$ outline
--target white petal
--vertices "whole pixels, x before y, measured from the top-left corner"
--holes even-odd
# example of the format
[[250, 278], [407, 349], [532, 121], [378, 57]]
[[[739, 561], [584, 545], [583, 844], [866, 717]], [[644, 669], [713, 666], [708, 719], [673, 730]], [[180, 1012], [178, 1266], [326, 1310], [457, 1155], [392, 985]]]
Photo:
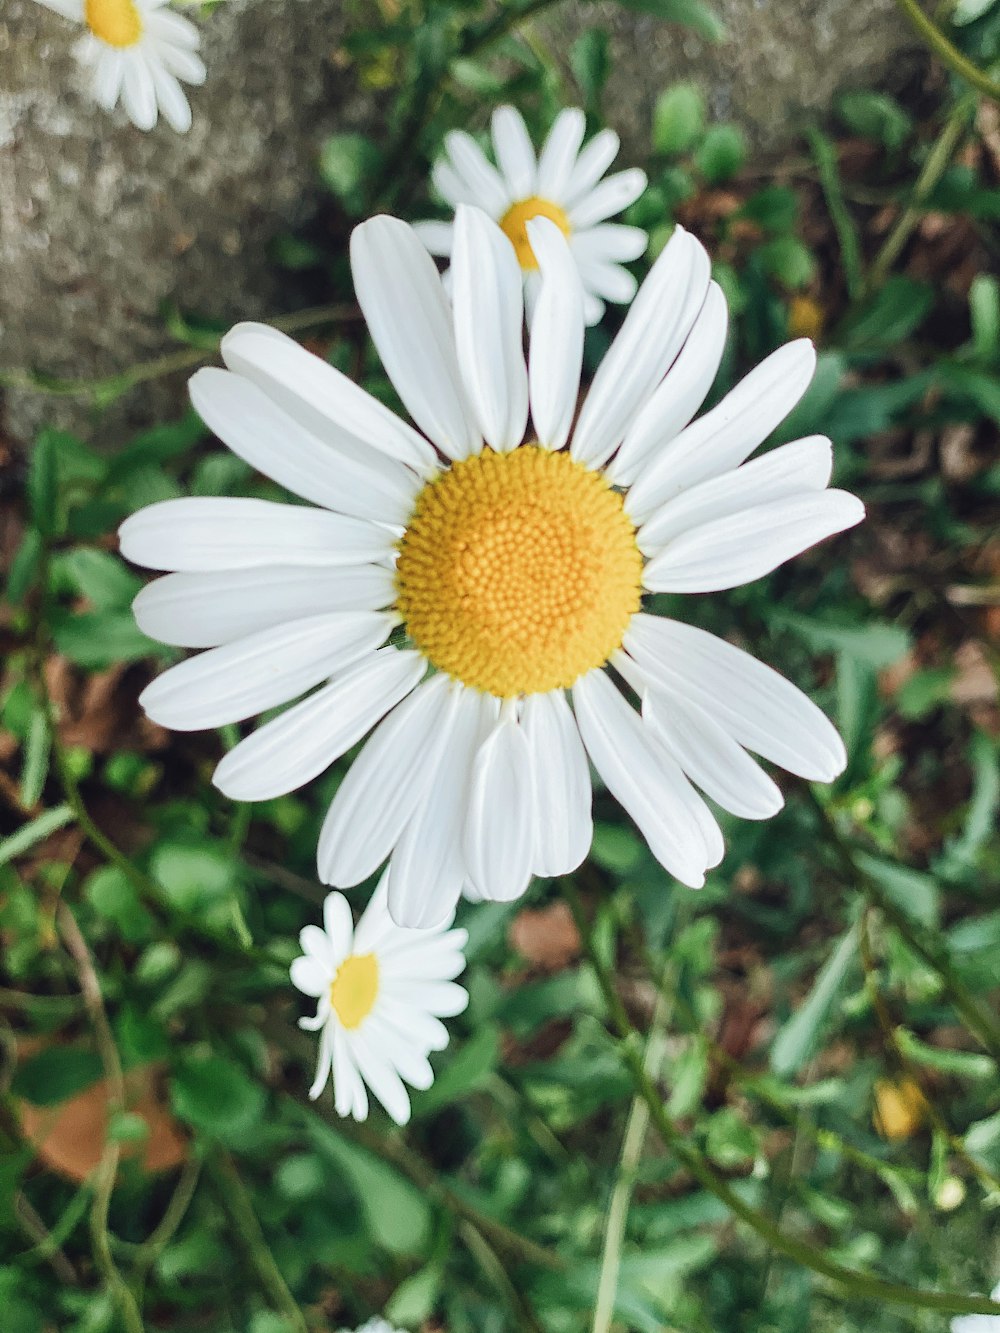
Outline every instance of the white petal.
[[152, 130], [157, 120], [157, 106], [155, 88], [152, 76], [141, 50], [132, 47], [123, 61], [122, 102], [129, 117], [137, 128], [144, 131]]
[[[178, 46], [171, 46], [161, 43], [158, 48], [158, 57], [164, 69], [178, 79], [192, 85], [199, 86], [204, 83], [207, 75], [206, 67], [202, 59], [192, 50]], [[162, 17], [156, 14], [156, 18]]]
[[611, 129], [603, 129], [590, 141], [579, 155], [570, 174], [563, 200], [564, 207], [571, 207], [594, 187], [617, 156], [620, 146], [619, 136]]
[[146, 16], [145, 21], [148, 31], [165, 43], [190, 50], [197, 50], [200, 44], [200, 34], [198, 28], [188, 19], [168, 8], [162, 8]]
[[[468, 203], [478, 206], [486, 207], [479, 194], [452, 165], [445, 157], [434, 163], [431, 174], [431, 182], [436, 192], [444, 202], [454, 208], [460, 203]], [[499, 216], [506, 207], [506, 195], [504, 194], [498, 210], [490, 209], [491, 214]]]
[[633, 819], [657, 860], [681, 882], [695, 889], [703, 885], [705, 872], [718, 847], [708, 845], [704, 831], [715, 822], [677, 765], [601, 668], [579, 678], [573, 687], [573, 700], [582, 738], [592, 762], [609, 790]]
[[323, 906], [324, 928], [331, 954], [331, 961], [336, 969], [353, 950], [354, 933], [353, 918], [350, 906], [345, 896], [339, 893], [331, 893], [326, 896]]
[[189, 382], [190, 399], [202, 420], [236, 455], [296, 495], [333, 511], [397, 526], [405, 525], [421, 483], [414, 471], [387, 457], [343, 432], [325, 431], [326, 439], [319, 438], [291, 416], [258, 385], [231, 371], [204, 367]]
[[450, 1017], [464, 1011], [468, 1003], [468, 995], [464, 988], [452, 982], [426, 983], [420, 982], [413, 985], [411, 990], [414, 1006], [439, 1017]]
[[523, 300], [521, 271], [513, 248], [498, 226], [480, 210], [467, 205], [460, 205], [456, 214], [452, 266], [454, 323], [458, 361], [469, 401], [485, 441], [496, 451], [507, 452], [519, 445], [524, 435], [528, 409], [528, 379], [522, 347]]
[[838, 733], [818, 707], [797, 687], [769, 667], [734, 646], [696, 627], [640, 613], [633, 617], [622, 644], [657, 689], [696, 703], [713, 717], [740, 744], [790, 772], [810, 780], [831, 781], [846, 767], [846, 753]]
[[570, 449], [574, 458], [592, 467], [599, 467], [610, 457], [681, 349], [704, 302], [709, 280], [709, 259], [702, 246], [679, 226], [640, 288], [618, 334], [597, 371], [581, 411]]
[[535, 874], [548, 877], [569, 874], [582, 863], [591, 845], [593, 832], [591, 811], [592, 793], [589, 766], [577, 726], [565, 696], [560, 690], [548, 693], [528, 695], [523, 702], [521, 723], [531, 754], [535, 810], [536, 840], [533, 869]]
[[637, 289], [637, 281], [633, 275], [618, 264], [589, 260], [580, 262], [580, 270], [583, 281], [588, 291], [606, 301], [621, 304], [628, 304], [633, 298]]
[[626, 498], [625, 508], [635, 522], [642, 522], [665, 501], [693, 485], [739, 466], [772, 432], [798, 402], [812, 378], [815, 367], [815, 351], [810, 341], [803, 339], [782, 346], [754, 369], [707, 414], [697, 420], [658, 451], [641, 473]]
[[327, 362], [311, 353], [283, 333], [260, 323], [239, 323], [222, 339], [221, 352], [227, 367], [259, 385], [293, 418], [320, 440], [342, 448], [349, 442], [349, 452], [356, 457], [358, 449], [374, 450], [413, 469], [422, 476], [436, 469], [436, 455], [428, 442], [388, 408]]
[[568, 216], [574, 229], [588, 228], [621, 212], [641, 196], [647, 185], [646, 173], [640, 169], [632, 168], [608, 177], [572, 206]]
[[380, 215], [356, 227], [351, 237], [351, 261], [357, 297], [385, 370], [414, 421], [449, 458], [461, 459], [478, 450], [481, 442], [461, 381], [453, 334], [451, 312], [434, 262], [410, 227], [395, 218]]
[[361, 1076], [392, 1119], [401, 1126], [409, 1122], [411, 1111], [409, 1097], [401, 1080], [382, 1053], [375, 1051], [363, 1029], [345, 1033], [347, 1045], [356, 1063]]
[[[500, 173], [487, 159], [475, 140], [463, 131], [452, 131], [445, 135], [444, 145], [457, 176], [457, 183], [444, 176], [445, 184], [453, 186], [451, 203], [468, 202], [499, 218], [510, 205], [511, 195]], [[439, 173], [434, 179], [440, 190]], [[441, 190], [443, 197], [449, 197]]]
[[568, 438], [578, 399], [584, 340], [583, 293], [576, 266], [560, 229], [548, 219], [537, 218], [527, 224], [528, 236], [539, 266], [541, 284], [530, 323], [529, 383], [532, 420], [539, 443], [553, 450], [561, 449]]
[[154, 580], [137, 595], [132, 608], [139, 628], [150, 637], [164, 643], [193, 648], [214, 647], [305, 616], [327, 612], [377, 611], [393, 603], [396, 595], [394, 571], [383, 566], [363, 565], [333, 569], [299, 567], [228, 570], [215, 573], [175, 573]]
[[411, 227], [432, 256], [447, 257], [451, 255], [454, 233], [453, 223], [433, 220], [413, 222]]
[[643, 574], [644, 586], [654, 592], [690, 593], [719, 591], [743, 585], [766, 575], [787, 561], [832, 535], [854, 526], [865, 517], [863, 502], [845, 491], [832, 490], [789, 497], [703, 524], [678, 536], [646, 564]]
[[746, 819], [759, 820], [770, 818], [782, 808], [784, 798], [776, 784], [712, 716], [696, 704], [678, 697], [646, 694], [643, 703], [643, 715], [667, 747], [686, 775], [714, 801], [733, 814]]
[[319, 1051], [316, 1075], [309, 1092], [310, 1099], [315, 1100], [323, 1090], [330, 1076], [332, 1061], [332, 1035], [328, 1026], [322, 1030], [319, 1041]]
[[226, 725], [254, 716], [300, 695], [362, 657], [369, 657], [385, 641], [396, 619], [384, 614], [347, 612], [311, 617], [259, 632], [238, 641], [208, 650], [165, 671], [142, 692], [139, 702], [153, 722], [174, 730], [191, 731]]
[[368, 1097], [354, 1059], [349, 1050], [346, 1036], [339, 1024], [331, 1032], [332, 1050], [332, 1063], [336, 1113], [342, 1117], [353, 1116], [354, 1120], [365, 1121], [368, 1113]]
[[535, 842], [534, 800], [530, 749], [512, 707], [506, 705], [496, 725], [480, 746], [473, 761], [471, 785], [463, 839], [464, 855], [468, 875], [486, 901], [511, 901], [523, 895], [530, 881]]
[[186, 572], [206, 572], [280, 565], [298, 565], [336, 567], [380, 560], [392, 554], [392, 536], [365, 521], [310, 508], [247, 498], [186, 497], [154, 503], [128, 518], [119, 529], [120, 550], [126, 559], [148, 568]]
[[821, 492], [829, 485], [832, 469], [832, 444], [825, 436], [812, 436], [780, 447], [736, 469], [696, 485], [670, 500], [655, 512], [638, 532], [638, 544], [645, 554], [653, 553], [678, 536], [709, 522], [730, 517], [757, 506], [807, 492]]
[[325, 687], [256, 730], [225, 756], [213, 774], [213, 782], [223, 793], [237, 800], [264, 800], [293, 791], [321, 773], [368, 732], [378, 720], [415, 687], [426, 668], [420, 654], [385, 648], [354, 666]]
[[648, 235], [642, 228], [616, 223], [604, 223], [582, 230], [575, 230], [570, 237], [570, 245], [575, 257], [580, 261], [591, 260], [620, 263], [632, 262], [644, 255], [648, 242]]
[[584, 304], [585, 320], [587, 327], [592, 327], [601, 321], [606, 308], [605, 303], [593, 294], [585, 291]]
[[435, 761], [428, 764], [428, 776], [423, 799], [402, 834], [392, 854], [389, 872], [389, 911], [399, 926], [425, 929], [450, 919], [466, 876], [462, 842], [473, 758], [484, 734], [483, 715], [487, 698], [456, 683], [452, 689], [449, 712], [441, 723], [442, 742]]
[[608, 473], [616, 485], [630, 485], [650, 460], [658, 456], [658, 450], [686, 427], [703, 402], [715, 378], [725, 348], [728, 320], [726, 300], [720, 287], [712, 281], [699, 315], [678, 357], [627, 432], [618, 453], [609, 465]]
[[513, 106], [505, 105], [494, 109], [491, 122], [492, 136], [497, 163], [512, 198], [519, 201], [535, 195], [537, 170], [534, 150], [521, 114]]
[[184, 134], [189, 130], [192, 122], [192, 114], [189, 102], [176, 77], [163, 66], [158, 57], [151, 55], [147, 63], [154, 86], [158, 107], [167, 122], [175, 132]]
[[316, 958], [304, 955], [294, 959], [290, 967], [290, 978], [294, 986], [305, 995], [316, 998], [326, 993], [332, 979], [328, 969]]
[[537, 191], [540, 196], [557, 203], [564, 195], [585, 134], [586, 120], [583, 110], [577, 108], [565, 108], [557, 115], [539, 156], [537, 174]]
[[94, 95], [100, 106], [109, 113], [116, 105], [121, 91], [124, 69], [124, 64], [119, 51], [113, 48], [105, 48], [101, 53], [94, 76]]
[[348, 887], [366, 880], [389, 855], [426, 790], [440, 735], [440, 725], [448, 705], [449, 680], [441, 673], [420, 686], [382, 721], [352, 764], [336, 793], [321, 829], [317, 855], [319, 877], [323, 882]]
[[411, 1004], [406, 1003], [384, 994], [379, 1001], [381, 1011], [389, 1021], [401, 1028], [405, 1027], [412, 1035], [414, 1040], [425, 1049], [429, 1051], [438, 1051], [446, 1048], [449, 1040], [449, 1034], [443, 1023], [432, 1015], [416, 1011]]

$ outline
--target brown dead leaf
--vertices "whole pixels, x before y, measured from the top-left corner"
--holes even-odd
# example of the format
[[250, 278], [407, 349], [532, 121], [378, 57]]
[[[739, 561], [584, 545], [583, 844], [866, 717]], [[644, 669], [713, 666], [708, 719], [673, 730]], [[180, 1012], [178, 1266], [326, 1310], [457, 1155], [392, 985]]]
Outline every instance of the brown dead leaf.
[[[101, 1080], [74, 1097], [56, 1106], [39, 1108], [21, 1099], [18, 1103], [22, 1131], [26, 1140], [35, 1147], [39, 1159], [51, 1170], [74, 1181], [83, 1183], [100, 1162], [107, 1134], [111, 1101], [110, 1089], [106, 1080]], [[159, 1073], [151, 1066], [130, 1071], [125, 1078], [128, 1110], [140, 1116], [149, 1128], [148, 1136], [140, 1143], [123, 1145], [122, 1156], [138, 1158], [146, 1172], [157, 1173], [176, 1168], [187, 1157], [188, 1145], [166, 1105]]]
[[955, 654], [956, 675], [951, 685], [950, 692], [953, 701], [962, 706], [993, 703], [998, 699], [998, 682], [992, 667], [980, 643], [970, 639], [960, 645]]
[[104, 753], [124, 749], [135, 749], [145, 752], [159, 750], [169, 742], [168, 733], [145, 717], [137, 703], [138, 686], [127, 679], [134, 668], [121, 663], [101, 672], [81, 673], [64, 657], [52, 656], [45, 663], [45, 673], [50, 695], [57, 709], [60, 735], [66, 745], [83, 747], [95, 753]]
[[580, 937], [571, 913], [565, 902], [560, 900], [540, 909], [523, 909], [516, 917], [508, 930], [509, 943], [527, 960], [544, 971], [555, 972], [565, 969], [580, 956], [581, 946]]

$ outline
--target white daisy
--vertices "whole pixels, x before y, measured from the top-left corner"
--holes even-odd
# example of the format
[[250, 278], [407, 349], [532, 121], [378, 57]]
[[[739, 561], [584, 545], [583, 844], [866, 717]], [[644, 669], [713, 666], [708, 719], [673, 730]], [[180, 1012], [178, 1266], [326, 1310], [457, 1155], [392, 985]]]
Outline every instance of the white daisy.
[[406, 1124], [410, 1116], [410, 1099], [403, 1082], [425, 1091], [435, 1079], [428, 1054], [446, 1048], [449, 1034], [441, 1019], [464, 1011], [469, 995], [454, 979], [463, 969], [467, 931], [456, 929], [408, 930], [395, 925], [388, 912], [384, 878], [355, 928], [349, 904], [343, 894], [331, 893], [324, 902], [324, 929], [307, 925], [299, 936], [304, 953], [291, 964], [291, 981], [304, 994], [319, 999], [315, 1017], [299, 1019], [301, 1028], [321, 1032], [318, 1068], [309, 1096], [317, 1099], [332, 1074], [337, 1114], [364, 1121], [368, 1113], [367, 1085], [396, 1123]]
[[141, 131], [154, 128], [159, 112], [181, 134], [191, 126], [191, 110], [180, 81], [199, 86], [205, 81], [206, 69], [197, 52], [200, 40], [197, 28], [186, 18], [168, 9], [166, 0], [38, 0], [48, 8], [86, 27], [87, 31], [77, 46], [77, 58], [92, 71], [94, 99], [107, 111], [112, 111], [120, 99], [130, 119]]
[[203, 729], [235, 723], [320, 687], [236, 745], [215, 769], [215, 785], [236, 800], [272, 799], [309, 782], [375, 728], [340, 785], [320, 831], [319, 877], [338, 888], [360, 884], [389, 859], [389, 909], [400, 925], [428, 927], [448, 917], [460, 894], [505, 901], [522, 895], [531, 877], [568, 874], [584, 859], [592, 839], [590, 760], [667, 871], [694, 888], [724, 854], [719, 825], [693, 784], [726, 810], [753, 820], [774, 815], [783, 797], [747, 750], [809, 780], [832, 781], [847, 762], [838, 732], [803, 692], [740, 649], [698, 628], [642, 608], [645, 593], [701, 594], [743, 585], [863, 517], [861, 501], [829, 486], [831, 441], [810, 436], [746, 462], [798, 401], [813, 375], [816, 354], [806, 339], [782, 346], [694, 423], [723, 355], [727, 310], [702, 245], [679, 227], [645, 280], [575, 419], [583, 345], [582, 288], [562, 233], [544, 218], [528, 224], [542, 275], [526, 364], [522, 346], [522, 286], [511, 246], [480, 210], [458, 210], [450, 305], [432, 260], [406, 223], [380, 216], [356, 228], [350, 245], [357, 296], [384, 366], [417, 430], [320, 359], [267, 326], [240, 324], [222, 342], [225, 369], [202, 369], [191, 380], [192, 401], [207, 424], [238, 455], [319, 509], [250, 499], [186, 498], [151, 504], [121, 526], [122, 553], [137, 564], [174, 572], [144, 588], [133, 605], [141, 629], [163, 642], [209, 650], [164, 672], [140, 697], [149, 717], [171, 729]]
[[[464, 131], [453, 131], [445, 137], [445, 155], [433, 168], [432, 181], [439, 196], [454, 209], [466, 203], [478, 207], [497, 222], [514, 247], [525, 280], [527, 308], [532, 312], [541, 281], [538, 263], [528, 235], [527, 223], [538, 216], [550, 219], [566, 236], [585, 290], [584, 308], [587, 325], [596, 324], [605, 310], [605, 302], [628, 303], [636, 293], [636, 280], [621, 264], [638, 259], [646, 250], [647, 234], [639, 228], [608, 222], [642, 195], [648, 181], [644, 172], [635, 168], [604, 177], [619, 151], [620, 140], [613, 130], [603, 129], [582, 150], [586, 116], [576, 107], [559, 113], [537, 159], [525, 124], [517, 109], [504, 105], [494, 112], [491, 125], [496, 167], [490, 163], [474, 139]], [[433, 255], [451, 257], [454, 240], [454, 224], [428, 220], [413, 227]]]
[[[980, 1314], [973, 1314], [953, 1318], [950, 1322], [951, 1333], [1000, 1333], [1000, 1316]], [[991, 1301], [1000, 1302], [1000, 1283], [991, 1291]]]

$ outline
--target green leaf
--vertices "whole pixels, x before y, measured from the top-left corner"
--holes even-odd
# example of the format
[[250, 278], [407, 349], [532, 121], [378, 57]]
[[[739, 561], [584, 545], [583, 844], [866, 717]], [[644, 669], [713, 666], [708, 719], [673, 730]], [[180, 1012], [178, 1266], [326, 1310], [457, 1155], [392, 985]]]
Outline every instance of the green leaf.
[[895, 275], [888, 280], [872, 299], [854, 312], [845, 322], [842, 333], [842, 343], [848, 351], [867, 352], [892, 348], [915, 333], [929, 313], [934, 303], [934, 292], [929, 284], [915, 281], [901, 275]]
[[661, 93], [654, 108], [652, 138], [655, 151], [664, 155], [679, 155], [689, 152], [705, 133], [706, 107], [704, 95], [695, 84], [679, 84]]
[[993, 1059], [987, 1054], [957, 1050], [946, 1050], [928, 1045], [907, 1029], [901, 1027], [896, 1029], [896, 1039], [903, 1054], [910, 1060], [941, 1072], [972, 1079], [996, 1079], [996, 1065]]
[[911, 648], [911, 636], [903, 626], [887, 621], [871, 621], [860, 625], [847, 623], [827, 622], [777, 610], [772, 617], [773, 624], [792, 631], [817, 652], [831, 651], [842, 653], [877, 670], [881, 670], [899, 661]]
[[266, 1101], [264, 1090], [252, 1080], [243, 1068], [228, 1058], [214, 1054], [200, 1056], [187, 1052], [183, 1056], [170, 1082], [171, 1104], [176, 1115], [199, 1130], [231, 1141], [243, 1135], [260, 1121]]
[[716, 184], [726, 181], [736, 174], [744, 164], [747, 154], [747, 143], [743, 131], [734, 125], [714, 125], [709, 128], [695, 155], [695, 164], [707, 183]]
[[805, 287], [814, 277], [816, 270], [816, 262], [812, 253], [802, 241], [793, 236], [781, 236], [770, 241], [757, 252], [766, 272], [790, 290]]
[[59, 433], [43, 429], [38, 438], [32, 456], [27, 481], [27, 490], [30, 512], [34, 525], [43, 536], [52, 537], [57, 529], [58, 479], [57, 451], [59, 447]]
[[757, 1151], [757, 1144], [751, 1129], [733, 1108], [725, 1107], [711, 1116], [706, 1137], [706, 1153], [718, 1165], [726, 1169], [736, 1168], [753, 1160]]
[[84, 889], [84, 896], [98, 915], [113, 923], [123, 938], [133, 942], [143, 939], [148, 935], [151, 924], [151, 917], [142, 904], [134, 884], [122, 870], [113, 866], [104, 866], [96, 870], [88, 877]]
[[798, 216], [798, 200], [794, 191], [786, 186], [770, 185], [762, 188], [750, 196], [740, 209], [738, 216], [754, 222], [767, 232], [774, 233], [787, 233], [794, 227]]
[[43, 813], [0, 842], [0, 865], [4, 865], [27, 851], [33, 846], [73, 820], [73, 810], [65, 804]]
[[996, 362], [1000, 356], [1000, 284], [992, 274], [977, 274], [970, 285], [969, 297], [970, 317], [973, 336], [972, 341], [973, 353], [977, 360], [985, 362]]
[[949, 16], [950, 22], [958, 26], [964, 26], [974, 22], [988, 13], [998, 1], [996, 0], [958, 0]]
[[423, 1194], [386, 1162], [332, 1130], [312, 1115], [308, 1121], [308, 1132], [316, 1148], [342, 1172], [355, 1192], [369, 1234], [374, 1241], [392, 1253], [401, 1255], [416, 1254], [423, 1251], [430, 1231], [431, 1216], [429, 1205]]
[[717, 42], [725, 36], [725, 26], [712, 10], [699, 0], [619, 0], [623, 7], [633, 11], [652, 15], [664, 21], [676, 23], [689, 28], [710, 41]]
[[119, 558], [93, 547], [78, 547], [61, 557], [60, 566], [67, 574], [80, 594], [85, 597], [97, 611], [114, 611], [127, 609], [143, 585], [141, 580], [126, 567]]
[[385, 1308], [385, 1316], [393, 1325], [420, 1326], [431, 1316], [440, 1294], [442, 1282], [442, 1274], [438, 1264], [431, 1264], [404, 1280], [391, 1296]]
[[940, 915], [940, 895], [934, 876], [892, 862], [886, 861], [860, 851], [857, 855], [857, 862], [862, 871], [872, 877], [885, 891], [888, 897], [904, 912], [926, 926], [937, 927]]
[[821, 1036], [826, 1028], [835, 1002], [845, 987], [855, 964], [857, 949], [857, 935], [853, 926], [842, 935], [817, 977], [810, 993], [781, 1028], [774, 1039], [770, 1056], [771, 1069], [782, 1078], [796, 1074], [816, 1051]]
[[842, 94], [836, 104], [837, 113], [848, 129], [861, 136], [876, 141], [892, 151], [901, 147], [912, 131], [912, 121], [907, 112], [892, 98], [884, 94], [870, 91], [859, 91]]
[[31, 1057], [19, 1067], [12, 1085], [13, 1093], [34, 1105], [43, 1107], [57, 1105], [73, 1097], [99, 1080], [103, 1073], [100, 1059], [95, 1052], [67, 1046], [52, 1046]]
[[193, 843], [178, 841], [164, 841], [155, 848], [150, 861], [150, 873], [164, 889], [172, 903], [186, 913], [195, 913], [232, 895], [238, 883], [239, 867], [228, 847], [223, 844], [204, 841]]
[[329, 136], [320, 151], [319, 172], [323, 181], [351, 216], [359, 216], [365, 211], [370, 183], [377, 175], [382, 163], [382, 152], [373, 140], [357, 132], [346, 132]]
[[580, 88], [585, 106], [593, 108], [598, 106], [611, 66], [607, 33], [601, 28], [589, 28], [571, 46], [569, 54], [570, 66]]
[[92, 670], [99, 670], [120, 662], [133, 661], [162, 651], [160, 646], [140, 631], [130, 611], [109, 612], [99, 611], [74, 613], [61, 609], [51, 617], [53, 638], [58, 650], [77, 665]]
[[452, 1053], [431, 1088], [417, 1097], [414, 1109], [415, 1115], [423, 1117], [433, 1113], [483, 1086], [495, 1070], [499, 1059], [499, 1030], [488, 1025], [479, 1028], [473, 1036]]
[[20, 790], [22, 807], [33, 808], [41, 798], [48, 771], [51, 746], [51, 732], [45, 712], [39, 706], [32, 714], [24, 747], [24, 759], [22, 768]]

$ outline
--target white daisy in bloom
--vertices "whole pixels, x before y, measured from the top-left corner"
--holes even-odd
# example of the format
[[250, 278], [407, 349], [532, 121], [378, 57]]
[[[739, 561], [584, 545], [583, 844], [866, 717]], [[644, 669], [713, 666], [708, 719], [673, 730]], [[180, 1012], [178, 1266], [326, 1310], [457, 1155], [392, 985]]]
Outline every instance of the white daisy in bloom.
[[299, 935], [304, 954], [292, 962], [291, 982], [306, 995], [319, 1000], [315, 1018], [300, 1020], [300, 1027], [321, 1033], [318, 1067], [309, 1097], [317, 1098], [332, 1075], [337, 1114], [364, 1121], [368, 1113], [367, 1085], [396, 1123], [406, 1124], [410, 1116], [410, 1099], [403, 1082], [423, 1091], [430, 1088], [434, 1077], [428, 1054], [446, 1048], [449, 1033], [440, 1019], [462, 1013], [468, 1002], [467, 992], [453, 980], [466, 965], [462, 951], [468, 934], [460, 929], [411, 930], [398, 927], [388, 914], [384, 879], [355, 927], [347, 899], [339, 893], [328, 894], [324, 904], [324, 929], [307, 925]]
[[[632, 204], [645, 190], [647, 179], [644, 171], [634, 168], [604, 177], [619, 151], [620, 141], [614, 130], [602, 129], [584, 148], [585, 116], [580, 108], [563, 109], [556, 119], [537, 158], [521, 114], [509, 105], [495, 110], [491, 125], [496, 167], [490, 163], [474, 139], [464, 131], [453, 131], [445, 137], [445, 155], [433, 168], [432, 181], [439, 196], [454, 209], [466, 203], [480, 208], [496, 221], [513, 246], [525, 279], [528, 310], [532, 312], [541, 283], [539, 265], [528, 234], [528, 222], [537, 217], [549, 218], [566, 236], [585, 291], [584, 308], [587, 325], [598, 323], [607, 302], [628, 303], [636, 293], [636, 280], [621, 264], [638, 259], [645, 251], [648, 238], [643, 229], [607, 221]], [[454, 224], [428, 220], [413, 227], [433, 255], [450, 258], [454, 242]]]
[[94, 99], [109, 112], [121, 101], [131, 121], [141, 130], [153, 129], [160, 113], [181, 134], [191, 126], [191, 110], [180, 81], [199, 86], [205, 81], [206, 69], [197, 52], [200, 40], [197, 28], [186, 18], [168, 9], [166, 0], [38, 0], [48, 8], [88, 29], [76, 48], [78, 58], [92, 73]]
[[460, 895], [506, 901], [523, 894], [531, 877], [569, 874], [586, 856], [592, 837], [590, 761], [668, 872], [695, 888], [724, 854], [720, 826], [696, 788], [741, 818], [766, 819], [783, 805], [779, 789], [747, 751], [809, 780], [831, 781], [845, 768], [845, 749], [833, 725], [799, 689], [736, 646], [643, 605], [647, 593], [676, 593], [671, 609], [683, 615], [684, 598], [743, 585], [864, 517], [859, 499], [830, 488], [831, 443], [821, 436], [795, 441], [747, 462], [804, 393], [816, 366], [813, 345], [802, 339], [776, 350], [703, 417], [691, 422], [712, 384], [726, 340], [727, 310], [701, 244], [679, 227], [645, 280], [576, 414], [583, 344], [582, 289], [563, 234], [545, 218], [528, 223], [542, 277], [526, 362], [522, 347], [522, 286], [512, 248], [486, 214], [467, 206], [457, 214], [450, 304], [433, 261], [409, 225], [382, 215], [355, 228], [350, 248], [357, 297], [383, 364], [416, 428], [285, 336], [263, 325], [237, 325], [221, 344], [227, 369], [201, 369], [190, 382], [193, 402], [204, 421], [236, 454], [318, 508], [249, 499], [183, 498], [153, 504], [124, 522], [122, 553], [140, 565], [173, 572], [142, 590], [134, 605], [139, 627], [159, 641], [209, 650], [164, 672], [140, 697], [149, 717], [167, 727], [190, 731], [235, 723], [317, 689], [238, 743], [216, 767], [214, 783], [234, 800], [266, 800], [305, 785], [372, 732], [338, 788], [319, 835], [318, 868], [322, 881], [343, 888], [361, 883], [389, 860], [388, 908], [400, 925], [428, 927], [447, 918]]
[[[950, 1322], [951, 1333], [1000, 1333], [1000, 1316], [981, 1314], [973, 1314], [953, 1318]], [[1000, 1283], [991, 1291], [991, 1301], [1000, 1302]]]

